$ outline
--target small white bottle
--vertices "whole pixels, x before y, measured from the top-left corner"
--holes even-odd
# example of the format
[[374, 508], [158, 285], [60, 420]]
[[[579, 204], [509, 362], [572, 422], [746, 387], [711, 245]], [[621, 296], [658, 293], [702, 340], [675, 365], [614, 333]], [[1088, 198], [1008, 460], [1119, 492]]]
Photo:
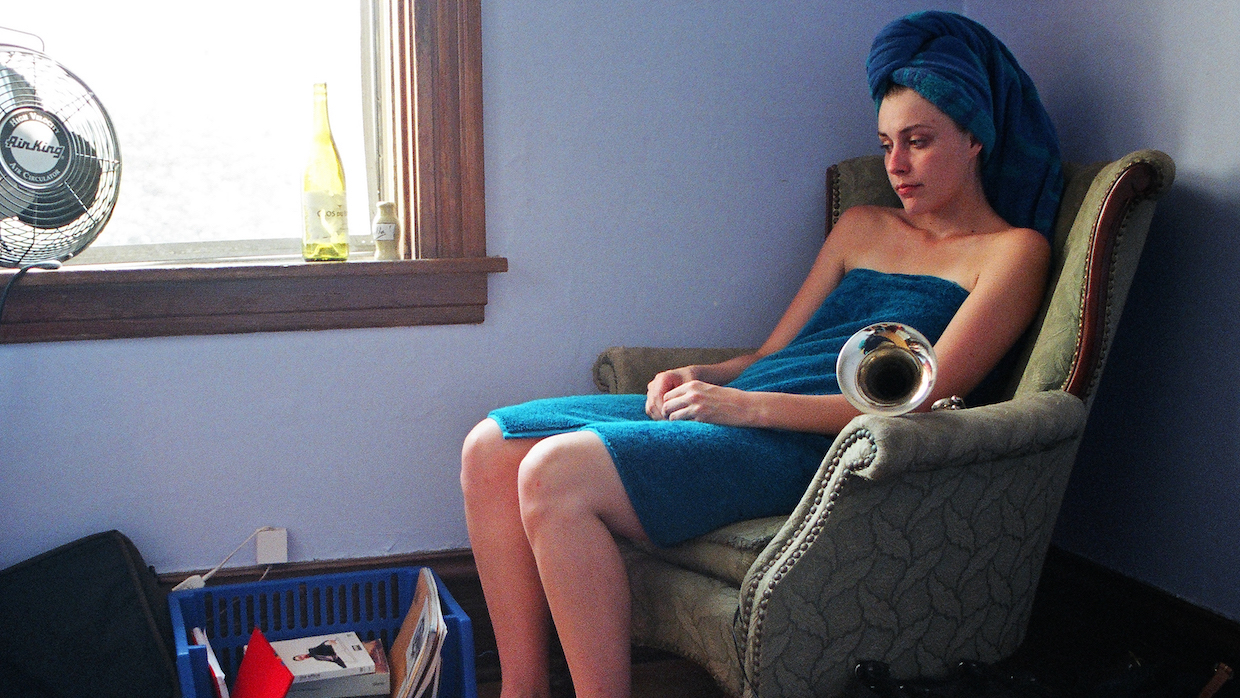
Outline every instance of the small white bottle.
[[382, 201], [377, 203], [377, 208], [372, 225], [372, 233], [375, 246], [374, 260], [399, 260], [399, 247], [400, 228], [396, 213], [396, 208], [393, 202]]

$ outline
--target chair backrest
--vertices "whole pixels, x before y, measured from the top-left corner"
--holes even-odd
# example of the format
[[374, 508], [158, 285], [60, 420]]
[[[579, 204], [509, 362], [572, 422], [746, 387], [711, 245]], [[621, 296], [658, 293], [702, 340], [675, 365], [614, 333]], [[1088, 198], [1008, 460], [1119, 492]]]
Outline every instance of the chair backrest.
[[[1143, 149], [1112, 162], [1087, 165], [1064, 164], [1065, 188], [1055, 225], [1051, 267], [1046, 295], [1039, 312], [1014, 355], [1016, 360], [1001, 399], [1029, 392], [1063, 389], [1090, 403], [1148, 231], [1156, 201], [1174, 181], [1174, 162], [1163, 152]], [[841, 161], [827, 172], [827, 234], [843, 211], [854, 205], [865, 204], [899, 207], [900, 202], [889, 185], [880, 155]]]

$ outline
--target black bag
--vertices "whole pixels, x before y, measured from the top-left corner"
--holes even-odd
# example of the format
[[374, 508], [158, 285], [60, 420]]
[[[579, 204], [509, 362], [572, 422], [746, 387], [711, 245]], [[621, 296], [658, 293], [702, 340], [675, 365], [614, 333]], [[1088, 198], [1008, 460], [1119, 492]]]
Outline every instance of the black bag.
[[153, 570], [147, 567], [131, 541], [118, 531], [109, 531], [80, 539], [0, 571], [0, 696], [7, 698], [135, 698], [164, 698], [180, 694], [172, 651], [170, 612]]

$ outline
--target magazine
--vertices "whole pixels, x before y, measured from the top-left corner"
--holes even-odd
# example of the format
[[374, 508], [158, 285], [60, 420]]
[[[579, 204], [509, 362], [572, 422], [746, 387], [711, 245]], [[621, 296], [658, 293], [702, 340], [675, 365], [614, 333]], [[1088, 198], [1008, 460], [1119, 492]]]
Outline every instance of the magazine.
[[288, 698], [354, 698], [374, 696], [387, 696], [390, 692], [390, 671], [382, 643], [376, 640], [363, 643], [375, 664], [375, 671], [371, 673], [318, 680], [293, 685], [287, 695]]
[[271, 643], [273, 649], [293, 675], [293, 686], [308, 682], [361, 674], [375, 673], [375, 664], [363, 643], [354, 631], [339, 633], [276, 641]]
[[424, 698], [437, 698], [440, 680], [442, 661], [441, 662], [442, 653], [436, 653], [431, 661], [432, 663], [419, 686], [415, 696], [421, 696]]
[[438, 590], [434, 576], [429, 568], [422, 567], [412, 602], [393, 645], [390, 659], [392, 698], [432, 698], [437, 695], [440, 672], [439, 656], [447, 633], [447, 629], [440, 603]]

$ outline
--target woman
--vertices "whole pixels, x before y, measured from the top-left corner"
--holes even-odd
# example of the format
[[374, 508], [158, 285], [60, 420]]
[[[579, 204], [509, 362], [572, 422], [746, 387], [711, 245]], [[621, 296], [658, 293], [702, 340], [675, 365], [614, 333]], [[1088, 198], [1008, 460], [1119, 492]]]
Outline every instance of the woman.
[[[890, 181], [903, 208], [855, 207], [842, 214], [798, 293], [766, 342], [755, 353], [714, 365], [684, 367], [656, 375], [644, 396], [586, 396], [540, 401], [494, 411], [470, 433], [463, 448], [461, 477], [470, 536], [496, 636], [503, 673], [503, 697], [548, 695], [547, 643], [553, 618], [578, 696], [629, 695], [629, 593], [626, 574], [613, 534], [667, 546], [737, 520], [791, 511], [836, 434], [858, 413], [837, 391], [834, 360], [846, 337], [872, 321], [900, 321], [917, 328], [934, 342], [940, 366], [933, 399], [968, 393], [980, 384], [1025, 330], [1041, 300], [1050, 251], [1046, 236], [1061, 187], [1054, 131], [1025, 75], [998, 41], [978, 24], [955, 15], [935, 12], [912, 15], [889, 25], [876, 39], [867, 67], [878, 110], [878, 135]], [[1040, 147], [1050, 154], [1022, 164]], [[1019, 191], [1007, 190], [1015, 175]]]

